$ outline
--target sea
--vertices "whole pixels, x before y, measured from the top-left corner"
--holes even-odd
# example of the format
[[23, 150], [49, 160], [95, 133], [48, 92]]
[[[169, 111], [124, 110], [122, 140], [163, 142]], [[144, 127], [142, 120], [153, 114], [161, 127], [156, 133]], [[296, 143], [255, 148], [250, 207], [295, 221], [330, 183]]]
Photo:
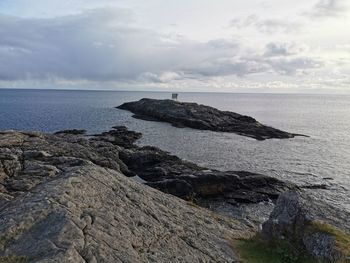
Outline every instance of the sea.
[[35, 130], [49, 133], [64, 129], [86, 129], [90, 135], [109, 130], [112, 126], [125, 125], [130, 129], [143, 133], [143, 138], [138, 141], [138, 145], [153, 145], [180, 157], [211, 169], [226, 170], [242, 170], [260, 173], [296, 183], [300, 186], [317, 185], [325, 185], [326, 189], [307, 190], [315, 197], [327, 202], [334, 206], [350, 211], [350, 95], [266, 94], [216, 93], [179, 93], [179, 101], [195, 102], [238, 113], [251, 116], [264, 124], [290, 132], [308, 135], [310, 137], [298, 137], [291, 139], [273, 139], [262, 141], [234, 134], [195, 130], [188, 128], [176, 128], [166, 123], [146, 121], [134, 119], [130, 112], [114, 108], [125, 102], [146, 98], [167, 99], [172, 97], [170, 92], [93, 91], [45, 90], [28, 90], [0, 89], [0, 130]]

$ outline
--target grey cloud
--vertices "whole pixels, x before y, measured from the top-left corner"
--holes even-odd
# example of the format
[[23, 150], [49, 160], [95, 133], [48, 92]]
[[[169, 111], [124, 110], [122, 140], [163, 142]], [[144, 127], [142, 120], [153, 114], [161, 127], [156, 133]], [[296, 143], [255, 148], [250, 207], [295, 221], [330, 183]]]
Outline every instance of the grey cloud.
[[216, 39], [208, 42], [208, 45], [215, 48], [220, 49], [235, 49], [237, 50], [239, 48], [239, 44], [238, 43], [234, 41], [230, 41], [223, 39]]
[[195, 73], [201, 76], [213, 77], [214, 76], [223, 76], [232, 75], [243, 76], [256, 73], [266, 72], [270, 69], [269, 65], [258, 57], [249, 57], [245, 58], [243, 57], [241, 58], [230, 59], [228, 58], [209, 62], [201, 65], [194, 71], [191, 73]]
[[271, 67], [276, 72], [282, 75], [288, 75], [292, 76], [298, 74], [296, 73], [301, 73], [305, 74], [307, 69], [308, 70], [317, 68], [321, 68], [324, 64], [322, 61], [308, 58], [309, 57], [280, 57], [276, 58], [271, 58], [266, 61], [268, 62]]
[[311, 10], [304, 14], [313, 18], [317, 18], [334, 17], [344, 14], [349, 8], [348, 4], [345, 2], [348, 0], [318, 0]]
[[138, 79], [139, 80], [142, 82], [164, 83], [167, 83], [174, 80], [178, 80], [183, 78], [184, 77], [182, 72], [163, 72], [159, 74], [150, 72], [145, 72], [141, 74]]
[[82, 79], [102, 81], [107, 80], [115, 80], [124, 81], [142, 79], [150, 79], [163, 81], [176, 77], [168, 72], [180, 72], [184, 68], [192, 70], [199, 64], [216, 59], [236, 55], [239, 46], [236, 42], [220, 39], [204, 43], [195, 42], [178, 36], [165, 36], [151, 30], [132, 27], [126, 18], [124, 12], [109, 10], [98, 10], [77, 15], [51, 19], [21, 19], [4, 16], [0, 17], [0, 79], [5, 80], [62, 78], [69, 79]]
[[[168, 36], [160, 34], [154, 31], [132, 26], [128, 12], [117, 10], [110, 10], [102, 9], [83, 13], [78, 15], [46, 19], [21, 19], [12, 17], [0, 16], [0, 81], [45, 80], [63, 79], [69, 81], [96, 81], [147, 82], [164, 83], [184, 79], [233, 75], [242, 76], [250, 74], [273, 71], [282, 74], [292, 74], [299, 69], [314, 68], [316, 63], [311, 59], [278, 60], [262, 55], [260, 51], [247, 56], [241, 44], [235, 40], [219, 39], [203, 43], [189, 40], [180, 36]], [[270, 46], [270, 57], [273, 53], [284, 52], [283, 47]]]
[[264, 55], [266, 57], [283, 56], [287, 56], [296, 55], [302, 52], [307, 50], [309, 48], [305, 45], [300, 45], [293, 43], [277, 43], [271, 42], [266, 45]]
[[273, 56], [277, 56], [284, 55], [282, 56], [290, 55], [292, 55], [291, 54], [287, 46], [284, 44], [282, 44], [270, 43], [266, 45], [266, 50], [264, 54], [264, 56], [268, 56], [266, 57]]
[[250, 27], [254, 28], [260, 32], [265, 34], [265, 33], [269, 34], [280, 33], [288, 33], [296, 31], [298, 31], [300, 27], [300, 24], [295, 22], [290, 22], [285, 20], [279, 19], [262, 19], [256, 15], [251, 15], [245, 18], [238, 18], [231, 20], [230, 25], [232, 27], [240, 29]]

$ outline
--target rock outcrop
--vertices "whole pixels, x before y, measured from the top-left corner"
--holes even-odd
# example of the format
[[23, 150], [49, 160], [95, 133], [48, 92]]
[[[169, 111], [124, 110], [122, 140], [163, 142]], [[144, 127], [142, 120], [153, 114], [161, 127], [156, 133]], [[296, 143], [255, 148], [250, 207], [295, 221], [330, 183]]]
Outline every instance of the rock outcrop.
[[[0, 262], [194, 262], [240, 262], [230, 243], [233, 239], [251, 236], [257, 228], [246, 223], [229, 218], [200, 207], [191, 201], [179, 199], [175, 195], [184, 199], [226, 202], [235, 204], [244, 203], [253, 203], [276, 198], [285, 191], [297, 189], [293, 185], [262, 175], [243, 172], [210, 170], [182, 160], [154, 147], [140, 147], [133, 144], [142, 134], [130, 131], [123, 127], [115, 127], [112, 131], [92, 136], [86, 136], [81, 132], [66, 131], [55, 134], [10, 131], [0, 132]], [[342, 259], [347, 256], [348, 236], [335, 227], [349, 231], [350, 227], [347, 223], [349, 215], [312, 201], [306, 196], [301, 197], [292, 192], [279, 198], [276, 207], [269, 220], [264, 224], [263, 231], [266, 237], [280, 239], [295, 239], [316, 257], [323, 259]], [[141, 184], [132, 179], [138, 176], [146, 184]], [[326, 219], [321, 225], [317, 219]]]
[[273, 241], [280, 240], [288, 241], [294, 246], [305, 250], [315, 258], [323, 262], [350, 262], [350, 224], [349, 220], [350, 216], [348, 212], [338, 210], [325, 203], [317, 202], [308, 196], [303, 192], [286, 192], [279, 197], [274, 210], [270, 216], [269, 220], [263, 224], [263, 235], [265, 239]]
[[56, 135], [9, 131], [0, 133], [0, 262], [7, 262], [124, 262], [238, 262], [237, 257], [227, 241], [233, 236], [249, 235], [250, 230], [240, 222], [221, 216], [177, 198], [136, 182], [120, 173], [122, 164], [118, 156], [123, 148], [98, 138], [88, 139], [82, 136], [63, 133]]
[[172, 100], [165, 100], [147, 99], [145, 98], [138, 101], [125, 103], [117, 107], [117, 108], [130, 111], [135, 114], [133, 117], [145, 120], [167, 122], [177, 127], [187, 127], [195, 129], [216, 131], [219, 132], [228, 132], [250, 137], [260, 140], [270, 139], [273, 138], [284, 139], [303, 135], [285, 132], [262, 124], [255, 120], [254, 118], [227, 111], [221, 111], [212, 107], [191, 103], [179, 102]]
[[280, 193], [297, 188], [293, 185], [264, 175], [241, 171], [225, 171], [211, 170], [183, 160], [159, 149], [151, 146], [139, 147], [132, 143], [142, 136], [138, 133], [128, 131], [123, 127], [115, 127], [115, 129], [97, 136], [94, 140], [108, 142], [125, 148], [119, 151], [119, 158], [122, 163], [124, 174], [131, 176], [137, 176], [144, 180], [146, 184], [162, 191], [182, 198], [187, 200], [206, 199], [220, 200], [224, 202], [239, 203], [257, 203], [263, 201], [276, 200]]
[[[85, 136], [82, 131], [65, 131], [50, 134], [10, 131], [0, 132], [0, 259], [6, 262], [11, 260], [27, 262], [237, 262], [237, 258], [226, 240], [236, 237], [249, 235], [253, 229], [241, 223], [216, 214], [173, 196], [164, 194], [150, 187], [187, 199], [203, 198], [208, 200], [212, 198], [237, 202], [257, 202], [275, 197], [292, 186], [266, 176], [241, 172], [223, 172], [210, 170], [182, 160], [154, 147], [138, 147], [134, 143], [142, 134], [130, 131], [123, 127], [115, 127], [112, 131], [92, 136]], [[128, 177], [141, 177], [147, 185], [141, 185]]]

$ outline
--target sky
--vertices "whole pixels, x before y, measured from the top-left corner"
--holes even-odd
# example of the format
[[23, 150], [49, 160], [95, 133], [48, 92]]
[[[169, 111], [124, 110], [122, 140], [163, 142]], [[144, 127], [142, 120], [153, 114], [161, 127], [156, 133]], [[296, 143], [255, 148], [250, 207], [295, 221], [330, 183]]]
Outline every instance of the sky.
[[209, 0], [0, 0], [0, 88], [45, 88], [180, 91], [309, 93], [350, 93], [350, 0], [249, 0], [243, 1], [221, 0], [217, 1]]

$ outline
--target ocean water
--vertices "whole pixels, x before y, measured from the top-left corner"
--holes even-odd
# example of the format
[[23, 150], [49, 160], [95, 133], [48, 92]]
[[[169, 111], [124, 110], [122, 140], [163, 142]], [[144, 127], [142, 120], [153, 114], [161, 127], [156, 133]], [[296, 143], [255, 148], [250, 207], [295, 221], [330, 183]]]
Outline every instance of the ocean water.
[[131, 92], [32, 90], [0, 90], [0, 129], [35, 130], [47, 132], [73, 128], [86, 129], [91, 134], [105, 131], [116, 125], [125, 125], [130, 129], [142, 132], [144, 136], [138, 143], [142, 145], [152, 145], [204, 166], [221, 170], [244, 170], [266, 174], [302, 185], [315, 184], [327, 184], [328, 190], [309, 190], [311, 194], [336, 206], [350, 211], [350, 95], [344, 95], [235, 94], [211, 93], [181, 93], [178, 98], [182, 101], [192, 101], [212, 106], [220, 109], [233, 111], [251, 116], [265, 124], [291, 132], [305, 134], [311, 137], [301, 137], [285, 140], [276, 139], [261, 141], [233, 134], [194, 130], [186, 128], [180, 129], [165, 123], [143, 121], [132, 118], [132, 113], [113, 108], [123, 103], [147, 97], [152, 98], [170, 98], [170, 93], [162, 92]]

